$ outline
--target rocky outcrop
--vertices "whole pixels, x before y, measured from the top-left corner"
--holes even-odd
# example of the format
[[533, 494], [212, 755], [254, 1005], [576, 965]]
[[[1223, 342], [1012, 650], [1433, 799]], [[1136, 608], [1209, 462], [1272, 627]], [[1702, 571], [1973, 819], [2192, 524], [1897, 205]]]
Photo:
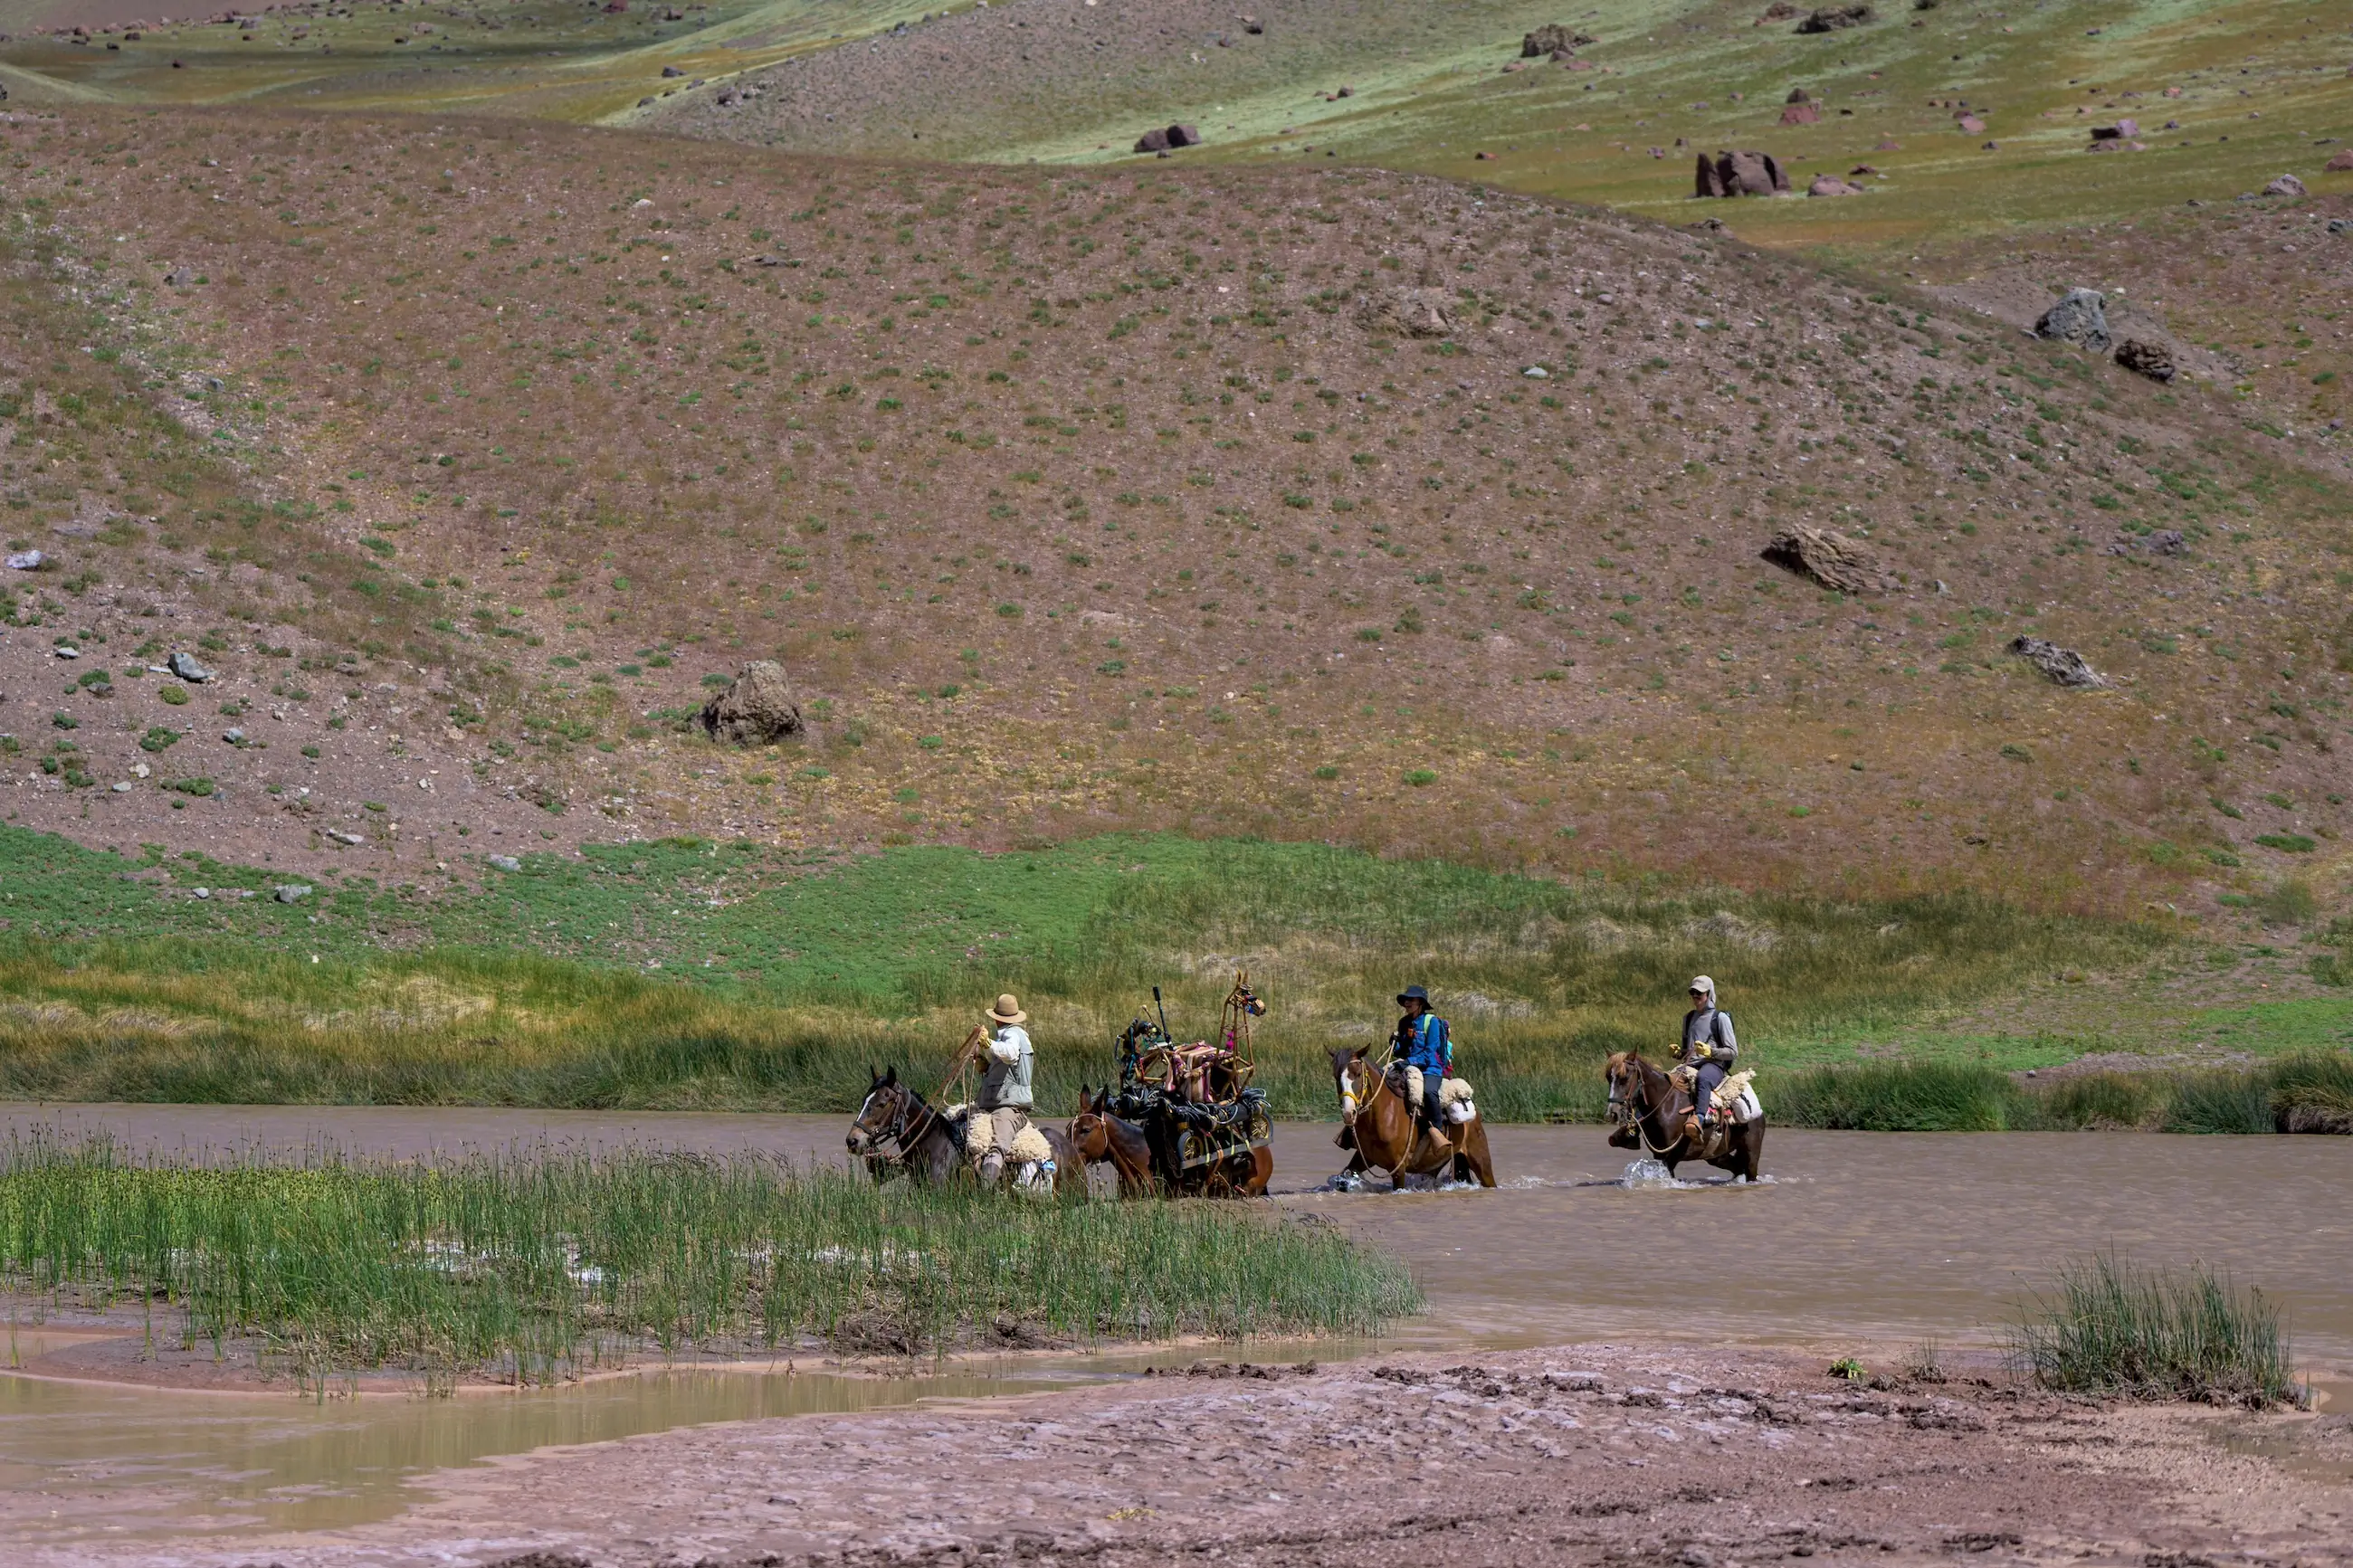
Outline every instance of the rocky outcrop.
[[2033, 331], [2038, 337], [2070, 342], [2094, 353], [2105, 353], [2110, 346], [2111, 339], [2105, 314], [2105, 296], [2098, 290], [2073, 288], [2037, 320]]
[[1825, 174], [1815, 177], [1810, 183], [1807, 193], [1810, 197], [1856, 195], [1865, 194], [1864, 188], [1836, 176]]
[[1167, 126], [1154, 128], [1141, 135], [1134, 147], [1137, 153], [1162, 153], [1200, 144], [1202, 140], [1198, 127], [1190, 124], [1173, 123]]
[[2162, 383], [2169, 383], [2176, 378], [2178, 371], [2172, 353], [2167, 344], [2140, 338], [2126, 338], [2115, 349], [2115, 362], [2120, 367]]
[[1388, 331], [1409, 337], [1431, 339], [1447, 337], [1456, 330], [1452, 299], [1445, 289], [1434, 288], [1399, 289], [1362, 300], [1357, 312], [1360, 324], [1374, 331]]
[[2026, 659], [2055, 684], [2069, 689], [2102, 689], [2110, 683], [2076, 651], [2065, 648], [2038, 637], [2021, 636], [2008, 645], [2010, 654]]
[[1770, 154], [1756, 152], [1720, 152], [1713, 161], [1704, 154], [1698, 155], [1694, 195], [1733, 197], [1746, 195], [1770, 196], [1790, 189], [1787, 173]]
[[774, 660], [758, 660], [746, 664], [733, 682], [708, 701], [699, 715], [701, 724], [713, 740], [742, 745], [772, 744], [799, 734], [803, 729], [802, 712], [784, 666]]
[[1828, 588], [1845, 593], [1862, 594], [1885, 592], [1892, 581], [1873, 552], [1864, 543], [1802, 524], [1795, 524], [1775, 535], [1761, 552], [1762, 558]]
[[2306, 188], [2301, 179], [2293, 174], [2284, 174], [2272, 181], [2263, 187], [2263, 195], [2273, 196], [2301, 197], [2307, 194]]
[[2324, 166], [2324, 173], [2353, 173], [2353, 148], [2348, 148], [2336, 153]]
[[1867, 3], [1816, 9], [1798, 24], [1795, 32], [1803, 35], [1822, 34], [1862, 25], [1873, 20], [1873, 8]]
[[1788, 103], [1781, 110], [1778, 123], [1784, 126], [1794, 126], [1819, 123], [1821, 118], [1820, 108], [1811, 102]]
[[1523, 58], [1555, 58], [1573, 54], [1576, 49], [1589, 46], [1598, 41], [1595, 37], [1560, 24], [1549, 24], [1538, 27], [1524, 36], [1522, 54]]

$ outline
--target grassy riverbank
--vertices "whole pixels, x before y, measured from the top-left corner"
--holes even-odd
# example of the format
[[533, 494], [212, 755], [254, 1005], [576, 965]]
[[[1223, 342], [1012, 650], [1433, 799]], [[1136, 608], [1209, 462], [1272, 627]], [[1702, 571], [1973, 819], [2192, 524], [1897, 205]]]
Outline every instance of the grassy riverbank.
[[2011, 1331], [2011, 1352], [2016, 1363], [2041, 1386], [2065, 1392], [2150, 1400], [2181, 1400], [2255, 1407], [2307, 1403], [2294, 1376], [2290, 1344], [2276, 1305], [2201, 1265], [2184, 1269], [2142, 1268], [2116, 1256], [2102, 1255], [2061, 1268], [2051, 1295], [2035, 1297]]
[[1271, 1005], [1257, 1034], [1261, 1079], [1285, 1116], [1329, 1113], [1328, 1047], [1381, 1038], [1401, 984], [1428, 984], [1451, 1017], [1487, 1113], [1503, 1120], [1594, 1112], [1604, 1054], [1671, 1037], [1691, 973], [1713, 973], [1736, 1005], [1744, 1033], [1778, 1068], [1844, 1055], [2059, 973], [2138, 965], [2170, 939], [2156, 927], [2047, 914], [1965, 896], [1843, 903], [1594, 878], [1565, 882], [1299, 844], [1125, 835], [1003, 855], [915, 847], [833, 862], [689, 838], [522, 857], [514, 871], [473, 862], [470, 880], [435, 896], [357, 877], [326, 879], [294, 904], [269, 897], [284, 874], [189, 856], [114, 855], [0, 827], [0, 868], [10, 889], [0, 942], [0, 1095], [54, 1100], [845, 1110], [864, 1092], [868, 1063], [896, 1062], [927, 1084], [983, 999], [1012, 988], [1034, 1012], [1044, 1104], [1057, 1108], [1112, 1071], [1111, 1039], [1164, 986], [1171, 1024], [1187, 1038], [1208, 1035], [1238, 967]]
[[2055, 1131], [2107, 1128], [2193, 1133], [2353, 1132], [2353, 1051], [2300, 1053], [2273, 1061], [2225, 1068], [2168, 1072], [2083, 1074], [2038, 1084], [1976, 1065], [1923, 1062], [1814, 1068], [1780, 1080], [1769, 1109], [1782, 1125], [1876, 1131]]
[[126, 1163], [106, 1145], [12, 1140], [0, 1152], [0, 1279], [16, 1294], [90, 1306], [139, 1301], [178, 1316], [191, 1342], [251, 1342], [265, 1367], [314, 1383], [335, 1374], [381, 1367], [410, 1371], [440, 1384], [471, 1375], [543, 1382], [659, 1354], [754, 1352], [814, 1347], [914, 1354], [976, 1345], [1164, 1340], [1186, 1334], [1368, 1333], [1421, 1306], [1404, 1267], [1324, 1227], [1283, 1224], [1238, 1207], [1012, 1201], [960, 1188], [923, 1192], [752, 1159], [720, 1161], [657, 1153], [461, 1159], [404, 1164], [341, 1162], [208, 1167]]

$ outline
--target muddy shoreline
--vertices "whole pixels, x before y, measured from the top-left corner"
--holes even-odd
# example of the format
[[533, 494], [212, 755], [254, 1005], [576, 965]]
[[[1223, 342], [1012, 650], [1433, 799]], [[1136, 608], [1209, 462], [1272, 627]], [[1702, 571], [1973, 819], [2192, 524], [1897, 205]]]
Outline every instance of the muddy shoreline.
[[[1309, 1369], [1220, 1365], [1113, 1386], [864, 1415], [744, 1421], [533, 1453], [430, 1477], [422, 1501], [397, 1518], [362, 1528], [206, 1542], [195, 1529], [164, 1542], [100, 1538], [20, 1546], [12, 1559], [35, 1568], [142, 1563], [342, 1568], [580, 1559], [602, 1568], [994, 1561], [1304, 1564], [1676, 1564], [1710, 1568], [1773, 1561], [2323, 1564], [2353, 1555], [2353, 1415], [2098, 1405], [2016, 1389], [1983, 1363], [1949, 1365], [1941, 1382], [1896, 1375], [1878, 1388], [1831, 1376], [1820, 1352], [1610, 1343], [1483, 1354], [1385, 1356]], [[17, 1535], [39, 1498], [0, 1498], [0, 1533]]]

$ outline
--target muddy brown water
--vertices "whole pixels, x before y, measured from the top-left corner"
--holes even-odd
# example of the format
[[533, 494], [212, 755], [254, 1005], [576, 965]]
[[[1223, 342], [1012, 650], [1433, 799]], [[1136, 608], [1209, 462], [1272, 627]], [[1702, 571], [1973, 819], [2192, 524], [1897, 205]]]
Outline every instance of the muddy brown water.
[[[1627, 1338], [1809, 1343], [1884, 1357], [1923, 1340], [1982, 1352], [2060, 1261], [2113, 1249], [2145, 1263], [2206, 1261], [2284, 1306], [2299, 1352], [2341, 1406], [2353, 1358], [2353, 1140], [2096, 1134], [1887, 1135], [1775, 1131], [1767, 1136], [1766, 1184], [1734, 1187], [1702, 1171], [1689, 1186], [1625, 1185], [1628, 1159], [1591, 1126], [1491, 1129], [1502, 1189], [1493, 1194], [1318, 1191], [1342, 1161], [1328, 1126], [1291, 1123], [1277, 1128], [1278, 1203], [1323, 1217], [1408, 1259], [1423, 1283], [1430, 1310], [1387, 1342], [1400, 1348], [1500, 1347]], [[0, 1539], [58, 1544], [100, 1533], [331, 1528], [397, 1512], [427, 1472], [550, 1445], [596, 1441], [684, 1425], [1070, 1387], [1198, 1352], [952, 1367], [924, 1378], [873, 1378], [807, 1371], [657, 1372], [548, 1392], [304, 1403], [288, 1394], [191, 1393], [0, 1376]], [[132, 1150], [201, 1157], [333, 1147], [346, 1153], [411, 1157], [438, 1151], [648, 1145], [839, 1163], [845, 1118], [391, 1110], [386, 1108], [0, 1107], [0, 1133], [107, 1134]], [[1293, 1346], [1250, 1348], [1260, 1360], [1314, 1353]]]

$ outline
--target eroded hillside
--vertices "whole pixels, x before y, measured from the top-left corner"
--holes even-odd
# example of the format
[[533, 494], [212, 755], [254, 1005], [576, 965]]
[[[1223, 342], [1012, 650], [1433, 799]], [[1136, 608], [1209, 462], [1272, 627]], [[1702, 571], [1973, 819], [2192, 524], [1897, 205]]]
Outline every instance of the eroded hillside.
[[[44, 277], [269, 505], [300, 512], [345, 557], [332, 575], [280, 554], [243, 567], [230, 607], [264, 647], [315, 640], [359, 692], [399, 682], [322, 604], [373, 596], [414, 616], [437, 697], [426, 739], [483, 796], [565, 839], [696, 830], [797, 843], [963, 840], [987, 845], [1135, 825], [1330, 837], [1406, 852], [1593, 870], [1660, 868], [1824, 889], [1962, 881], [2044, 903], [2189, 899], [2340, 859], [2345, 496], [2204, 389], [2169, 388], [1964, 308], [1750, 250], [1725, 234], [1575, 211], [1440, 181], [1355, 170], [889, 168], [525, 124], [78, 110], [5, 127], [17, 233], [56, 251]], [[69, 506], [56, 489], [71, 458], [87, 481], [100, 441], [37, 421], [58, 412], [37, 363], [9, 391], [14, 531], [54, 544], [83, 605], [152, 574], [183, 584], [179, 502], [87, 537], [52, 536], [63, 516], [142, 511], [88, 483]], [[724, 752], [684, 729], [708, 680], [754, 657], [782, 656], [802, 683], [812, 739], [781, 752]], [[332, 750], [224, 748], [212, 775], [262, 821], [270, 783], [366, 821]], [[1888, 591], [1836, 595], [1758, 559], [1788, 524], [1831, 530], [1883, 569]], [[27, 780], [19, 818], [102, 841], [156, 794]], [[136, 759], [153, 687], [90, 703], [75, 732], [102, 786]], [[2003, 651], [2021, 634], [2078, 648], [2116, 680], [2104, 691], [2063, 691]], [[38, 631], [5, 645], [10, 696], [55, 677]], [[421, 745], [407, 727], [337, 731], [356, 756]], [[270, 657], [222, 638], [230, 679], [267, 679]], [[409, 852], [310, 837], [303, 852], [353, 859]], [[334, 700], [280, 696], [289, 725]]]

